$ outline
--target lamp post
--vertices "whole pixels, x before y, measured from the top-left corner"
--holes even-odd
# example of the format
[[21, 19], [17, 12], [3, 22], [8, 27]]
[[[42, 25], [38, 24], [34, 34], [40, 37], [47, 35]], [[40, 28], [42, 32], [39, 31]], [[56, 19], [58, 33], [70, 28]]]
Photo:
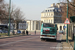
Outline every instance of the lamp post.
[[[66, 41], [68, 44], [68, 23], [67, 26], [67, 30]], [[68, 0], [67, 2], [67, 19], [68, 17]]]
[[[71, 21], [75, 24], [75, 15], [74, 17], [75, 14], [73, 12], [73, 16], [70, 17]], [[73, 6], [74, 9], [73, 10], [75, 9], [75, 0], [73, 0], [73, 4], [68, 1], [70, 0], [67, 0], [70, 5]], [[74, 46], [73, 50], [75, 50], [75, 25], [74, 28]]]
[[8, 36], [10, 36], [10, 14], [11, 10], [10, 12], [11, 8], [11, 0], [9, 0], [9, 25], [8, 32]]

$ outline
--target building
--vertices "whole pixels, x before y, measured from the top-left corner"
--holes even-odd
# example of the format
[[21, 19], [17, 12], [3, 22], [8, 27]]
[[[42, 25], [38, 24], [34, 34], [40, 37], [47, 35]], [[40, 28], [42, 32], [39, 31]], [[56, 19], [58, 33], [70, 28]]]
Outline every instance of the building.
[[42, 22], [41, 20], [26, 20], [26, 21], [28, 25], [28, 26], [27, 30], [30, 31], [36, 31], [34, 30], [39, 31], [41, 30], [41, 26]]
[[41, 13], [41, 21], [43, 21], [45, 23], [62, 23], [62, 19], [61, 18], [62, 16], [61, 11], [62, 11], [60, 7], [55, 5], [54, 3], [50, 6], [52, 7], [49, 7], [42, 12]]
[[67, 30], [63, 27], [67, 25], [63, 23], [56, 23], [58, 28], [58, 31], [63, 30], [64, 31], [65, 29], [65, 31]]

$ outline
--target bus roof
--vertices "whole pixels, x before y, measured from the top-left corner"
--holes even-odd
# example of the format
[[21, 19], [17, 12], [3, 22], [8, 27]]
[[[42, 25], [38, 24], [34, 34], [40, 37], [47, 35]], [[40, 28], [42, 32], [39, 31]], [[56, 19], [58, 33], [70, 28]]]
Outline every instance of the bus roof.
[[54, 24], [52, 23], [41, 23], [44, 24]]

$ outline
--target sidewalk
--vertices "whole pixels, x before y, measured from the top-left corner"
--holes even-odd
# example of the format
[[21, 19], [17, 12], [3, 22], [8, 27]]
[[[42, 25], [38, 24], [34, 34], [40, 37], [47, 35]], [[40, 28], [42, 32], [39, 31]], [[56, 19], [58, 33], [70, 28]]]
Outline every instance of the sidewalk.
[[74, 48], [74, 41], [70, 41], [70, 45]]
[[[64, 35], [63, 34], [61, 43], [62, 45], [62, 50], [73, 50], [73, 48], [70, 43], [71, 42], [66, 43], [66, 35]], [[69, 40], [73, 40], [69, 37], [68, 38]]]
[[70, 45], [73, 47], [74, 47], [74, 41], [69, 43], [71, 44]]

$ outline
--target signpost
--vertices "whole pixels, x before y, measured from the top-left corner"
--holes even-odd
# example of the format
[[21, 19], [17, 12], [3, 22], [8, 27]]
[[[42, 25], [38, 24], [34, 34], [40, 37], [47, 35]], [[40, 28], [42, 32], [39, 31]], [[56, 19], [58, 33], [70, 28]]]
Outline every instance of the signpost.
[[65, 25], [64, 28], [67, 28]]
[[67, 17], [64, 23], [65, 24], [70, 24], [69, 19]]
[[[70, 24], [69, 19], [67, 17], [64, 23], [65, 24], [67, 24], [67, 30], [66, 41], [68, 44], [68, 24]], [[68, 14], [67, 15], [68, 17]]]
[[67, 28], [64, 23], [64, 36], [65, 34], [65, 28]]

